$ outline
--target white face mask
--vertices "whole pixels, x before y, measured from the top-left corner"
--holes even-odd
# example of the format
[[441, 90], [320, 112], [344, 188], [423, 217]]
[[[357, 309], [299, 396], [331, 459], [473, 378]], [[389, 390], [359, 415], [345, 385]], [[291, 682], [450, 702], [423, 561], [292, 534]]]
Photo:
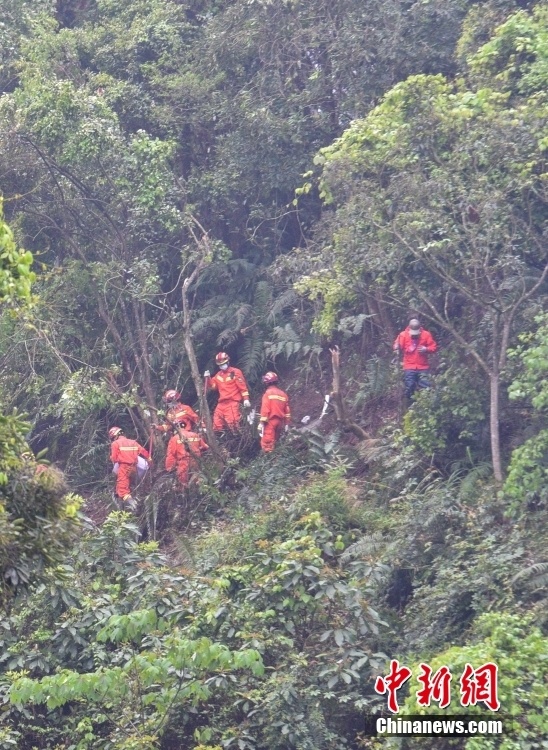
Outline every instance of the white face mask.
[[227, 370], [229, 366], [228, 363], [227, 363], [220, 365], [220, 369], [223, 371], [225, 371]]

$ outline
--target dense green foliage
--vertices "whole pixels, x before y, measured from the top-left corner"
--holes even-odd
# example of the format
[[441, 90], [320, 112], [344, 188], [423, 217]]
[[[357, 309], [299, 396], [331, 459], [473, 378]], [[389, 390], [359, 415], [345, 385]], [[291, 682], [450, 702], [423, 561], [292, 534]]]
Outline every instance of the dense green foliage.
[[[74, 541], [78, 526], [76, 515], [82, 499], [70, 493], [60, 472], [53, 470], [37, 473], [37, 465], [28, 451], [25, 435], [29, 425], [16, 412], [8, 416], [0, 414], [0, 607], [9, 607], [15, 594], [32, 581], [39, 580], [45, 568], [61, 561], [69, 544]], [[31, 285], [36, 275], [30, 270], [33, 260], [31, 253], [20, 250], [16, 245], [11, 229], [3, 220], [0, 211], [0, 303], [10, 307], [18, 303], [28, 305], [31, 298]], [[4, 315], [9, 317], [13, 310], [6, 309]]]
[[[385, 705], [373, 685], [393, 657], [417, 670], [421, 662], [458, 670], [492, 660], [499, 664], [502, 711], [510, 723], [505, 738], [471, 738], [448, 745], [473, 750], [546, 746], [548, 407], [547, 289], [548, 12], [544, 3], [507, 0], [384, 0], [39, 0], [0, 0], [0, 189], [6, 221], [0, 217], [0, 603], [0, 748], [24, 750], [328, 750], [391, 747], [390, 741], [363, 737], [363, 716]], [[150, 438], [152, 425], [163, 417], [162, 391], [176, 387], [197, 408], [201, 374], [223, 348], [248, 377], [253, 407], [259, 407], [261, 373], [276, 368], [290, 393], [295, 422], [312, 416], [309, 428], [289, 433], [271, 455], [258, 455], [256, 427], [247, 425], [200, 463], [200, 484], [183, 493], [163, 471], [165, 440]], [[136, 518], [112, 509], [106, 432], [114, 423], [153, 448], [153, 467], [136, 494], [140, 504]], [[392, 342], [410, 316], [418, 316], [440, 344], [433, 362], [434, 385], [404, 410]], [[332, 390], [329, 348], [341, 347], [341, 401], [318, 423], [323, 395]], [[417, 713], [414, 683], [399, 696], [405, 713]], [[28, 446], [63, 468], [40, 469]], [[405, 739], [402, 748], [439, 747], [426, 739]]]

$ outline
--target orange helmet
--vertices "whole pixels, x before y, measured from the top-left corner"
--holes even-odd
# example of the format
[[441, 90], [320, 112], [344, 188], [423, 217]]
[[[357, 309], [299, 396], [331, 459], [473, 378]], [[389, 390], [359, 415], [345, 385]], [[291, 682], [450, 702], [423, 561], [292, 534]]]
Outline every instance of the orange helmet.
[[271, 371], [268, 372], [264, 374], [262, 378], [262, 382], [266, 384], [272, 384], [278, 382], [278, 378], [277, 374]]
[[111, 428], [110, 428], [108, 432], [108, 435], [111, 440], [115, 439], [117, 437], [122, 433], [122, 429], [119, 427], [115, 426]]
[[177, 391], [172, 389], [168, 390], [164, 393], [163, 400], [166, 402], [177, 401], [181, 398], [181, 394]]
[[228, 354], [225, 352], [220, 352], [216, 355], [215, 360], [217, 365], [219, 366], [228, 363], [230, 359]]

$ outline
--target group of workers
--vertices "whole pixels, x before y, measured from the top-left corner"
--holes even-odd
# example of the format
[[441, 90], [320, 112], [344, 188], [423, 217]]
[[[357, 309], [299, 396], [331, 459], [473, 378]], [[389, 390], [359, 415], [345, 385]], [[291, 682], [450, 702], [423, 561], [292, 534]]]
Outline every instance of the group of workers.
[[[165, 461], [165, 470], [176, 473], [178, 481], [185, 487], [194, 480], [199, 458], [209, 447], [197, 430], [204, 427], [199, 415], [189, 405], [182, 403], [180, 393], [175, 390], [167, 390], [163, 397], [166, 407], [165, 422], [154, 426], [161, 434], [173, 433], [168, 443]], [[242, 417], [241, 406], [247, 409], [251, 408], [247, 383], [241, 370], [230, 365], [229, 354], [220, 351], [216, 356], [217, 372], [212, 376], [209, 370], [205, 370], [205, 390], [217, 391], [219, 397], [213, 416], [213, 430], [218, 433], [228, 431], [233, 434], [239, 431]], [[288, 430], [291, 419], [288, 395], [278, 385], [278, 375], [270, 370], [261, 378], [266, 387], [262, 398], [258, 429], [262, 452], [271, 452], [284, 431]], [[131, 493], [131, 483], [137, 475], [140, 457], [150, 464], [151, 459], [148, 451], [136, 441], [124, 436], [121, 427], [112, 427], [108, 432], [111, 443], [111, 460], [116, 468], [116, 496], [132, 509], [136, 506]]]
[[[163, 397], [166, 407], [165, 423], [154, 426], [157, 431], [164, 434], [174, 432], [168, 443], [165, 461], [165, 467], [168, 472], [175, 472], [181, 485], [186, 486], [194, 480], [199, 458], [209, 447], [197, 430], [204, 428], [200, 417], [189, 405], [182, 403], [180, 393], [175, 390], [167, 390]], [[227, 432], [238, 433], [242, 417], [241, 406], [247, 409], [251, 408], [247, 383], [241, 370], [231, 365], [229, 355], [225, 352], [219, 352], [215, 359], [218, 370], [213, 376], [208, 369], [204, 374], [204, 389], [216, 391], [219, 397], [213, 416], [213, 430], [218, 433]], [[429, 371], [429, 355], [437, 351], [437, 345], [431, 333], [422, 327], [418, 319], [412, 318], [407, 326], [397, 337], [393, 345], [394, 351], [403, 356], [402, 362], [405, 397], [410, 404], [416, 391], [430, 386]], [[278, 375], [270, 370], [261, 378], [266, 388], [262, 399], [258, 429], [262, 452], [271, 452], [284, 431], [288, 430], [291, 419], [289, 397], [278, 385]], [[108, 431], [111, 442], [111, 461], [117, 466], [116, 496], [133, 507], [135, 502], [131, 494], [131, 483], [138, 470], [139, 457], [150, 463], [150, 453], [137, 442], [124, 436], [120, 427], [113, 427]]]

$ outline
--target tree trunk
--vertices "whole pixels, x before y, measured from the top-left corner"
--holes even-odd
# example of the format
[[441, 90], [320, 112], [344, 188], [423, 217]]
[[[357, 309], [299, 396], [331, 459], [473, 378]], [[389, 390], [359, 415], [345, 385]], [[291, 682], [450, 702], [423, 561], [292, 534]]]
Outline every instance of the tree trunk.
[[206, 394], [200, 371], [198, 365], [191, 333], [191, 329], [190, 310], [188, 298], [188, 290], [191, 284], [195, 279], [201, 269], [199, 265], [190, 276], [184, 280], [182, 287], [183, 315], [183, 335], [185, 348], [189, 361], [191, 369], [191, 373], [200, 405], [200, 413], [204, 421], [209, 445], [212, 452], [218, 459], [222, 460], [222, 454], [217, 439], [213, 430], [213, 425], [210, 411], [207, 403]]
[[494, 476], [497, 484], [501, 485], [504, 479], [502, 465], [500, 447], [500, 420], [499, 409], [500, 377], [498, 371], [496, 370], [490, 374], [490, 428], [491, 450]]
[[[142, 382], [142, 386], [145, 393], [147, 403], [151, 408], [155, 402], [155, 396], [151, 381], [150, 364], [146, 331], [146, 321], [143, 303], [133, 299], [132, 304], [134, 316], [134, 321], [140, 352], [139, 360], [141, 364]], [[151, 424], [151, 419], [146, 417], [148, 430]]]
[[337, 421], [358, 437], [362, 439], [368, 439], [369, 435], [347, 415], [345, 403], [341, 392], [340, 381], [340, 351], [338, 345], [330, 349], [332, 360], [333, 384], [333, 388], [331, 396], [335, 411]]

